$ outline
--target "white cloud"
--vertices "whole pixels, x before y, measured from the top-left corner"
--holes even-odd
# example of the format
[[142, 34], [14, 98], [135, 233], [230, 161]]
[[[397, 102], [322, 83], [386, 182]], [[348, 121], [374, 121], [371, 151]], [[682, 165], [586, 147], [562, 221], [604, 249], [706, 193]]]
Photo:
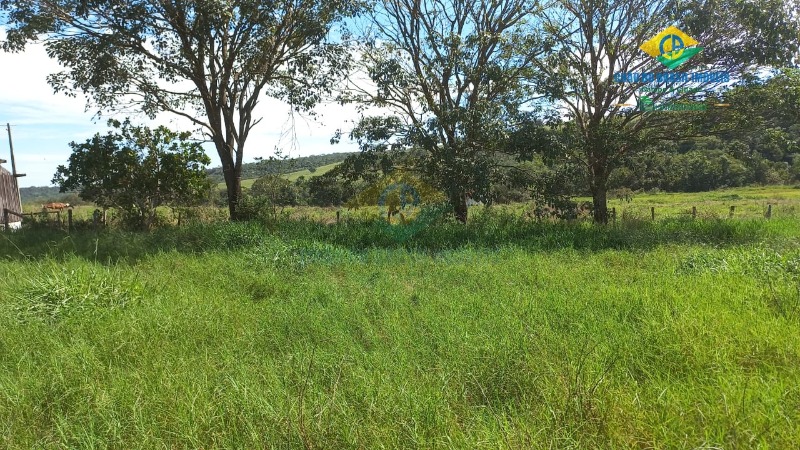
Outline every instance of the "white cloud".
[[[0, 53], [0, 124], [11, 123], [18, 171], [28, 175], [20, 180], [21, 186], [49, 185], [57, 166], [65, 163], [70, 153], [68, 142], [86, 140], [96, 133], [106, 132], [105, 118], [93, 120], [94, 111], [85, 111], [85, 101], [82, 96], [70, 97], [64, 94], [55, 94], [46, 81], [48, 75], [62, 70], [57, 62], [49, 58], [41, 45], [31, 45], [22, 53]], [[289, 118], [290, 106], [274, 99], [263, 98], [253, 114], [264, 119], [251, 133], [247, 143], [245, 161], [252, 161], [254, 157], [266, 157], [272, 155], [276, 146], [282, 147], [285, 154], [294, 157], [345, 151], [356, 151], [355, 145], [346, 143], [332, 146], [328, 143], [337, 128], [348, 129], [352, 120], [357, 116], [356, 107], [333, 104], [320, 105], [317, 120], [294, 117], [294, 140], [288, 131], [292, 124]], [[195, 129], [187, 119], [166, 113], [159, 115], [155, 121], [137, 120], [151, 125], [162, 124], [175, 129], [186, 130]], [[0, 145], [0, 158], [9, 159], [7, 142]], [[212, 146], [207, 146], [214, 165], [219, 165], [219, 160]], [[5, 37], [4, 29], [0, 28], [0, 41]], [[0, 136], [0, 141], [6, 141], [5, 136]]]

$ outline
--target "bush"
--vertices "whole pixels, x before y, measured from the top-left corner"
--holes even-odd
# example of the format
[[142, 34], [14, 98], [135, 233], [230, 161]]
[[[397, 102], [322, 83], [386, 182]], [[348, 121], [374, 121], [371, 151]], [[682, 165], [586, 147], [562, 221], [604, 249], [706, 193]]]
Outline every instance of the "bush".
[[277, 207], [294, 206], [297, 204], [298, 196], [295, 186], [289, 181], [277, 175], [265, 175], [255, 181], [250, 189], [250, 195], [258, 201], [267, 203], [274, 208]]
[[340, 206], [343, 204], [355, 194], [354, 188], [349, 184], [335, 176], [334, 172], [329, 172], [324, 175], [316, 177], [310, 178], [308, 182], [308, 194], [309, 196], [308, 203], [313, 206]]
[[172, 205], [196, 204], [208, 196], [210, 186], [204, 168], [210, 161], [199, 143], [192, 141], [189, 133], [176, 133], [162, 126], [152, 130], [148, 127], [132, 126], [128, 120], [122, 123], [111, 119], [108, 124], [117, 129], [102, 136], [98, 133], [84, 143], [69, 143], [73, 151], [66, 166], [60, 164], [52, 182], [59, 185], [61, 191], [78, 191], [81, 198], [104, 207], [114, 207], [124, 211], [124, 225], [140, 229], [148, 229], [158, 224], [159, 218], [157, 212], [160, 205]]

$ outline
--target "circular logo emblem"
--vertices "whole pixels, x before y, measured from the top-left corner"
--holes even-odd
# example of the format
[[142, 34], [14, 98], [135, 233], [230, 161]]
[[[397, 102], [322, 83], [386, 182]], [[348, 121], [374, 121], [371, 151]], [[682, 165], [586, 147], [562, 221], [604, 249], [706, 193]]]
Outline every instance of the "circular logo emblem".
[[679, 59], [682, 56], [685, 46], [684, 42], [680, 36], [673, 34], [668, 34], [659, 42], [659, 48], [661, 56], [669, 60]]
[[405, 183], [392, 183], [383, 190], [380, 195], [378, 201], [378, 205], [381, 209], [382, 215], [386, 214], [390, 218], [395, 215], [400, 214], [403, 220], [411, 215], [420, 203], [420, 196], [415, 187]]
[[397, 243], [405, 243], [432, 224], [436, 223], [450, 212], [450, 207], [439, 194], [429, 186], [420, 181], [390, 181], [388, 185], [381, 190], [366, 190], [363, 198], [367, 198], [380, 192], [376, 201], [374, 196], [369, 202], [373, 205], [377, 204], [382, 225], [383, 231]]

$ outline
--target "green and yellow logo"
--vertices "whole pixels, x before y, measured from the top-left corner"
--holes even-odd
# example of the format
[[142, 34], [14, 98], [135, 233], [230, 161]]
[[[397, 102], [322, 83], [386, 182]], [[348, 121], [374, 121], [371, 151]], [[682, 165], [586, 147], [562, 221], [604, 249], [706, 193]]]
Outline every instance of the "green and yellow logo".
[[676, 68], [701, 51], [703, 47], [698, 47], [698, 42], [674, 26], [670, 26], [640, 46], [640, 49], [659, 61], [671, 70]]

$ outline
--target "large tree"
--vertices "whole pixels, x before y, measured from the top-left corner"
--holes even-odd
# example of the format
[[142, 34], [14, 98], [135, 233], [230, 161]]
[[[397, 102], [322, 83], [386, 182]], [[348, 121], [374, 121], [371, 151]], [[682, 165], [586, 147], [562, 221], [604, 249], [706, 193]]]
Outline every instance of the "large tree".
[[[504, 143], [515, 124], [531, 105], [532, 95], [530, 80], [533, 62], [542, 48], [540, 40], [532, 33], [531, 20], [540, 8], [536, 0], [377, 0], [370, 11], [364, 46], [360, 50], [364, 71], [369, 81], [352, 83], [346, 100], [359, 102], [368, 111], [349, 136], [360, 142], [364, 155], [385, 168], [387, 159], [378, 155], [402, 148], [402, 169], [420, 173], [446, 193], [459, 221], [467, 221], [467, 197], [486, 199], [499, 165], [509, 159], [501, 157], [508, 148]], [[379, 107], [384, 114], [374, 114]]]
[[90, 105], [104, 111], [133, 108], [152, 116], [164, 111], [186, 118], [202, 130], [217, 150], [223, 169], [231, 218], [237, 219], [237, 205], [241, 196], [241, 172], [245, 145], [253, 127], [261, 120], [252, 114], [262, 95], [285, 100], [298, 110], [310, 110], [348, 69], [349, 52], [331, 39], [333, 25], [358, 11], [359, 0], [98, 0], [0, 0], [0, 7], [6, 16], [7, 39], [3, 44], [5, 51], [21, 51], [28, 42], [43, 41], [48, 54], [67, 69], [47, 78], [56, 91], [85, 94]]
[[60, 165], [53, 179], [62, 192], [77, 191], [83, 200], [94, 202], [103, 207], [115, 207], [122, 211], [128, 224], [138, 228], [149, 229], [157, 220], [157, 208], [163, 205], [179, 206], [194, 203], [207, 196], [210, 186], [205, 168], [211, 161], [198, 142], [191, 140], [189, 133], [176, 133], [162, 126], [155, 129], [132, 125], [127, 119], [123, 122], [110, 120], [108, 124], [116, 129], [104, 135], [97, 134], [83, 143], [69, 143], [73, 151], [67, 165]]
[[[595, 221], [604, 223], [608, 221], [607, 186], [610, 173], [620, 165], [624, 156], [645, 147], [646, 142], [658, 139], [679, 139], [698, 131], [692, 125], [693, 113], [670, 112], [644, 107], [634, 108], [629, 104], [658, 105], [705, 101], [713, 108], [712, 100], [729, 82], [723, 78], [696, 84], [691, 78], [676, 78], [659, 81], [618, 76], [624, 74], [654, 73], [668, 76], [670, 72], [706, 71], [727, 72], [733, 82], [748, 70], [790, 63], [797, 57], [799, 38], [797, 4], [795, 0], [760, 0], [749, 2], [734, 0], [579, 0], [557, 0], [540, 15], [541, 33], [555, 43], [549, 56], [536, 60], [543, 77], [538, 89], [553, 100], [566, 120], [564, 127], [572, 132], [571, 152], [584, 164], [593, 201]], [[640, 49], [642, 45], [670, 25], [674, 25], [700, 43], [702, 50], [679, 66], [669, 68]], [[677, 40], [660, 41], [669, 57], [682, 54], [683, 47], [669, 47]]]

